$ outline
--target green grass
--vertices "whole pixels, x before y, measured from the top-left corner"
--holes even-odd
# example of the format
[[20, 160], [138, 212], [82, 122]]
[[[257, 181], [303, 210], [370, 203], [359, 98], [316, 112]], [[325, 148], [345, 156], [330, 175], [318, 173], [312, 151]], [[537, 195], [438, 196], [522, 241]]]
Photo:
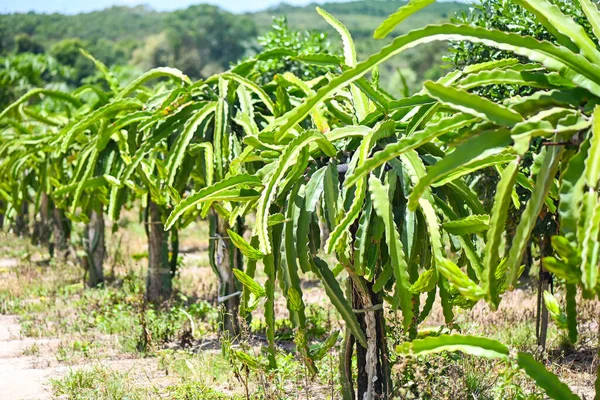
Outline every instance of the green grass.
[[238, 396], [230, 396], [213, 389], [202, 383], [181, 379], [179, 383], [169, 385], [164, 388], [141, 382], [137, 382], [132, 375], [132, 371], [124, 372], [101, 366], [96, 366], [92, 368], [72, 370], [63, 377], [51, 380], [53, 395], [72, 400], [147, 400], [159, 398], [178, 400], [209, 400], [242, 399]]
[[23, 355], [26, 356], [35, 356], [39, 354], [40, 352], [40, 348], [38, 344], [36, 343], [26, 347], [22, 352]]
[[168, 398], [175, 400], [207, 400], [212, 399], [216, 400], [237, 399], [242, 399], [242, 396], [229, 396], [201, 384], [189, 382], [167, 387]]
[[[160, 345], [165, 342], [173, 340], [185, 329], [190, 327], [189, 317], [195, 319], [196, 333], [199, 335], [216, 329], [218, 313], [211, 305], [204, 301], [189, 303], [185, 295], [159, 307], [143, 304], [143, 278], [136, 274], [130, 273], [117, 282], [98, 289], [85, 289], [81, 283], [71, 283], [70, 276], [79, 273], [71, 268], [58, 268], [58, 271], [44, 271], [29, 271], [34, 276], [23, 280], [18, 280], [22, 286], [18, 294], [5, 290], [0, 290], [0, 312], [7, 314], [16, 314], [19, 318], [22, 334], [31, 337], [59, 337], [65, 335], [84, 335], [90, 333], [116, 336], [124, 351], [131, 352], [146, 351], [148, 346]], [[143, 323], [151, 339], [152, 343], [143, 343]], [[56, 280], [49, 275], [62, 275], [66, 281]]]
[[114, 371], [104, 367], [97, 366], [91, 369], [87, 369], [73, 370], [66, 374], [63, 378], [51, 380], [54, 396], [64, 396], [70, 400], [113, 400], [118, 399], [139, 400], [149, 398], [148, 389], [134, 385], [129, 378], [128, 373]]
[[71, 364], [88, 360], [96, 356], [99, 350], [100, 344], [90, 340], [81, 339], [79, 340], [75, 340], [71, 342], [61, 342], [56, 350], [55, 357], [59, 362], [64, 363]]

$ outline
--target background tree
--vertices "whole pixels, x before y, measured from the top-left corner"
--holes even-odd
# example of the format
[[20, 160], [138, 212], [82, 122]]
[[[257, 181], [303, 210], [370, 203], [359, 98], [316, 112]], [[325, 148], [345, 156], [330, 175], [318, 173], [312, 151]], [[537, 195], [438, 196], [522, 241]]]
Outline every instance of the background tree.
[[169, 15], [165, 22], [167, 37], [175, 58], [175, 66], [194, 78], [206, 78], [214, 73], [223, 71], [233, 62], [244, 55], [247, 41], [256, 35], [256, 28], [250, 20], [244, 17], [238, 17], [223, 11], [217, 7], [206, 5], [191, 6], [185, 10], [178, 10]]
[[[282, 16], [274, 19], [270, 30], [263, 35], [258, 37], [257, 41], [262, 52], [285, 50], [298, 56], [314, 54], [339, 55], [337, 51], [331, 46], [326, 33], [319, 31], [304, 31], [291, 29], [286, 18]], [[308, 80], [323, 76], [326, 72], [334, 70], [334, 66], [312, 65], [295, 59], [291, 56], [281, 56], [258, 62], [256, 66], [256, 80], [260, 83], [264, 84], [271, 81], [278, 74], [289, 72], [303, 80]]]
[[29, 35], [24, 33], [16, 35], [14, 38], [15, 44], [15, 53], [28, 53], [39, 54], [44, 52], [44, 47]]
[[57, 60], [61, 64], [72, 68], [73, 72], [72, 79], [69, 83], [76, 86], [82, 85], [85, 78], [92, 75], [97, 71], [93, 63], [81, 53], [80, 49], [84, 48], [88, 49], [90, 45], [79, 39], [66, 39], [53, 45], [49, 50], [49, 54]]
[[[0, 15], [0, 28], [5, 30], [6, 52], [14, 51], [14, 35], [26, 34], [44, 46], [47, 51], [56, 43], [66, 39], [78, 39], [86, 43], [87, 50], [108, 65], [119, 64], [129, 64], [140, 65], [141, 71], [166, 65], [176, 66], [194, 78], [207, 77], [227, 69], [230, 63], [238, 61], [243, 56], [253, 56], [261, 46], [254, 37], [267, 34], [273, 22], [273, 16], [288, 16], [289, 32], [322, 32], [331, 35], [336, 33], [326, 22], [314, 17], [314, 9], [310, 6], [299, 7], [283, 5], [259, 12], [243, 14], [233, 14], [208, 6], [193, 6], [188, 11], [166, 12], [157, 12], [146, 6], [126, 7], [112, 7], [104, 10], [74, 15], [48, 15], [32, 13]], [[357, 51], [361, 58], [365, 58], [388, 41], [381, 42], [373, 39], [371, 35], [381, 17], [392, 13], [403, 3], [399, 0], [373, 3], [367, 0], [341, 4], [329, 3], [323, 6], [329, 11], [344, 16], [355, 39]], [[426, 62], [437, 60], [446, 52], [446, 47], [433, 45], [422, 51], [408, 52], [405, 57], [395, 59], [382, 67], [380, 75], [381, 87], [398, 95], [399, 80], [398, 69], [402, 69], [412, 92], [419, 89], [424, 78], [436, 79], [444, 74], [436, 62], [432, 69]], [[469, 11], [466, 3], [443, 2], [434, 4], [420, 12], [399, 27], [401, 34], [429, 23], [438, 23], [446, 20], [458, 11]], [[138, 64], [139, 60], [151, 60], [151, 50], [163, 34], [168, 37], [167, 52], [174, 59], [168, 63]], [[336, 36], [332, 36], [332, 46], [339, 49], [341, 43]]]
[[66, 66], [61, 64], [54, 58], [43, 54], [36, 55], [28, 53], [22, 54], [12, 54], [5, 57], [0, 57], [0, 107], [4, 108], [24, 94], [30, 89], [42, 87], [58, 87], [70, 78], [72, 70]]

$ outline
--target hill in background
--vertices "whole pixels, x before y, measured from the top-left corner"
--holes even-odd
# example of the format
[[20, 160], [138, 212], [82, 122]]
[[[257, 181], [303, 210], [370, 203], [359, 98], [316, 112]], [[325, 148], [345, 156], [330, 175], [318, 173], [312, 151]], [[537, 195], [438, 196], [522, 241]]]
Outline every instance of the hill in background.
[[[100, 11], [73, 15], [28, 13], [0, 15], [0, 55], [15, 52], [49, 53], [65, 64], [75, 66], [78, 71], [77, 81], [93, 72], [93, 66], [79, 56], [78, 47], [83, 47], [109, 65], [131, 65], [143, 69], [164, 65], [176, 66], [195, 79], [226, 69], [232, 63], [261, 49], [256, 38], [269, 30], [274, 17], [286, 16], [291, 28], [299, 30], [319, 30], [327, 32], [333, 45], [340, 46], [338, 36], [315, 11], [316, 4], [300, 7], [283, 4], [265, 11], [235, 15], [214, 6], [198, 5], [172, 12], [157, 12], [145, 6], [129, 7], [113, 7]], [[373, 31], [386, 16], [394, 12], [407, 2], [395, 0], [384, 1], [363, 0], [347, 2], [327, 3], [320, 6], [341, 20], [350, 30], [355, 40], [359, 58], [363, 59], [389, 42], [372, 40]], [[409, 83], [415, 85], [424, 79], [439, 76], [440, 70], [429, 70], [447, 49], [447, 43], [437, 43], [408, 52], [387, 63], [382, 75], [387, 88], [393, 91], [399, 84], [398, 68]], [[442, 22], [469, 8], [465, 3], [442, 2], [433, 4], [404, 21], [393, 33], [397, 35], [428, 24]]]
[[[400, 24], [389, 37], [383, 40], [373, 40], [373, 32], [385, 18], [408, 2], [400, 0], [360, 0], [347, 2], [336, 2], [321, 4], [315, 3], [301, 7], [282, 4], [264, 11], [250, 14], [257, 26], [266, 29], [275, 16], [286, 15], [291, 28], [302, 30], [319, 30], [327, 32], [332, 43], [338, 47], [342, 45], [337, 34], [314, 10], [318, 5], [339, 19], [350, 31], [355, 41], [359, 62], [391, 42], [393, 38], [424, 26], [448, 21], [457, 14], [469, 11], [469, 5], [459, 2], [437, 2], [416, 13]], [[449, 45], [445, 42], [435, 42], [405, 52], [383, 65], [381, 72], [382, 85], [396, 96], [401, 85], [398, 69], [400, 69], [406, 81], [412, 89], [419, 87], [425, 79], [435, 79], [445, 72], [439, 68], [439, 61], [445, 53]]]
[[[329, 25], [321, 18], [315, 18], [315, 7], [321, 7], [344, 22], [356, 39], [371, 38], [374, 30], [385, 18], [408, 2], [400, 0], [361, 0], [346, 2], [334, 2], [322, 4], [313, 3], [302, 7], [288, 5], [284, 3], [280, 5], [261, 12], [250, 14], [260, 27], [268, 26], [269, 22], [273, 16], [282, 15], [287, 15], [292, 27], [299, 29], [309, 29], [330, 30]], [[437, 2], [418, 12], [403, 22], [396, 30], [395, 34], [401, 34], [428, 24], [447, 20], [459, 12], [467, 11], [469, 7], [466, 3], [452, 2]]]

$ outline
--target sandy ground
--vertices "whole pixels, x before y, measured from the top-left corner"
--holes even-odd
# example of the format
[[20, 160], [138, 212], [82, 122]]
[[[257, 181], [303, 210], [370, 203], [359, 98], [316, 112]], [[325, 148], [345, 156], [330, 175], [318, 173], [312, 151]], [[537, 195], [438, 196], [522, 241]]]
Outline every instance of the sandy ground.
[[[69, 370], [66, 366], [52, 366], [51, 351], [59, 342], [55, 339], [43, 339], [21, 338], [19, 333], [20, 326], [15, 316], [5, 315], [0, 315], [0, 399], [28, 400], [47, 399], [51, 398], [49, 379], [60, 376]], [[35, 355], [24, 355], [25, 351], [33, 346], [37, 346], [41, 350]]]
[[[29, 400], [50, 399], [52, 395], [50, 388], [49, 379], [60, 376], [67, 371], [68, 367], [52, 365], [53, 358], [52, 353], [60, 341], [56, 339], [45, 339], [23, 338], [20, 333], [20, 325], [16, 316], [6, 315], [0, 315], [0, 399]], [[0, 259], [0, 268], [14, 268], [18, 266], [18, 259]], [[39, 348], [36, 354], [26, 355], [28, 349]]]
[[4, 259], [0, 259], [0, 268], [14, 268], [18, 267], [18, 260], [14, 259], [10, 259], [2, 258]]
[[[65, 365], [58, 362], [55, 355], [57, 347], [61, 344], [59, 339], [44, 339], [22, 338], [19, 333], [20, 327], [16, 316], [0, 315], [0, 400], [41, 400], [53, 398], [52, 393], [50, 379], [62, 377], [71, 370], [92, 368], [96, 365], [101, 365], [111, 370], [127, 372], [137, 384], [160, 387], [165, 387], [169, 382], [163, 370], [157, 367], [157, 359], [121, 358], [117, 357], [100, 360], [88, 360], [76, 365]], [[26, 355], [28, 349], [33, 346], [37, 346], [38, 350], [35, 355]]]

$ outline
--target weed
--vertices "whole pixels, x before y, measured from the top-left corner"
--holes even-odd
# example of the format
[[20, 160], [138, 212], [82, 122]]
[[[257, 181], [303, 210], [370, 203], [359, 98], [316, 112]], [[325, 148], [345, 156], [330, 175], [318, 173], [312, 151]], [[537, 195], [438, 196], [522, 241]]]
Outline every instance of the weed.
[[73, 370], [60, 379], [52, 379], [51, 382], [53, 390], [55, 396], [64, 396], [70, 400], [105, 400], [124, 399], [135, 400], [148, 398], [146, 389], [132, 384], [127, 373], [111, 370], [107, 368], [97, 366], [89, 370]]
[[195, 381], [206, 385], [213, 386], [217, 385], [221, 386], [233, 378], [228, 361], [221, 353], [209, 353], [193, 354], [185, 351], [162, 350], [158, 352], [159, 360], [159, 368], [164, 371], [166, 375], [174, 375], [179, 377], [185, 381]]
[[55, 355], [56, 360], [62, 363], [72, 364], [92, 358], [98, 345], [91, 341], [85, 340], [76, 340], [68, 344], [62, 343], [59, 344], [57, 351]]
[[229, 396], [201, 384], [193, 382], [187, 382], [179, 385], [175, 385], [167, 387], [168, 398], [175, 400], [229, 400], [242, 399], [242, 397], [236, 396]]
[[26, 347], [22, 352], [23, 355], [26, 356], [34, 356], [39, 355], [40, 351], [40, 348], [38, 344], [36, 343], [35, 343], [30, 346]]
[[[73, 283], [72, 279], [75, 267], [58, 267], [44, 275], [42, 271], [23, 269], [29, 275], [17, 279], [20, 292], [16, 293], [6, 290], [0, 290], [0, 312], [19, 315], [22, 334], [29, 337], [55, 337], [71, 334], [75, 335], [90, 334], [115, 335], [124, 352], [148, 352], [150, 345], [160, 345], [176, 339], [186, 330], [192, 331], [196, 335], [203, 335], [216, 329], [218, 313], [209, 303], [203, 301], [190, 304], [185, 296], [181, 296], [172, 301], [161, 306], [153, 306], [141, 307], [144, 290], [144, 279], [138, 274], [130, 272], [114, 284], [92, 290], [84, 288], [80, 282]], [[58, 357], [62, 362], [72, 358], [72, 349], [60, 348]], [[86, 348], [82, 343], [82, 348], [74, 351], [85, 358]], [[143, 314], [145, 331], [140, 323]], [[145, 338], [153, 343], [143, 344]], [[65, 271], [61, 279], [58, 275]]]

